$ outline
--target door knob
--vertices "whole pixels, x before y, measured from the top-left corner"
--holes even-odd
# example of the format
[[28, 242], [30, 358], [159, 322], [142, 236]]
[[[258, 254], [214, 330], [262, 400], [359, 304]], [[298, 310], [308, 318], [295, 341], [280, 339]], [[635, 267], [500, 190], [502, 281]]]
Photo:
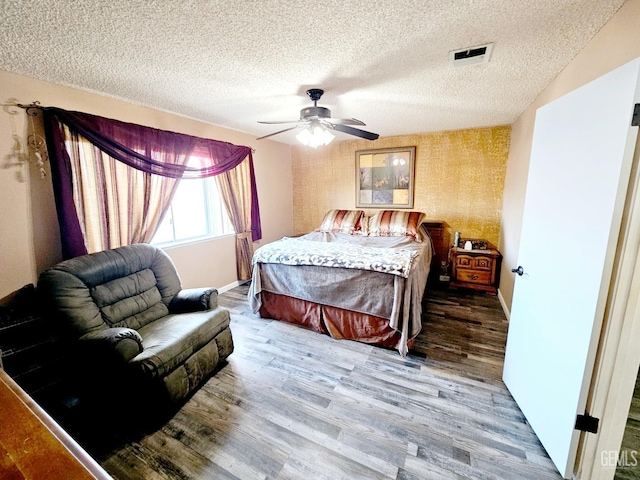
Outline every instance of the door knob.
[[519, 274], [517, 275], [522, 276], [524, 274], [524, 270], [523, 270], [522, 266], [519, 266], [515, 269], [511, 269], [511, 272], [514, 273]]

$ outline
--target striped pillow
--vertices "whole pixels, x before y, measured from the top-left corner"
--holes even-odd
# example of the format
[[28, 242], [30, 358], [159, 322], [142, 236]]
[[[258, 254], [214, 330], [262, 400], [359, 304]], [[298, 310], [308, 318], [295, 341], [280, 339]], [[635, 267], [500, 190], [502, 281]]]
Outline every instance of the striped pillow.
[[364, 211], [360, 210], [330, 210], [325, 215], [320, 227], [315, 230], [319, 232], [338, 233], [343, 233], [350, 234], [359, 233], [362, 227], [361, 223], [364, 216]]
[[409, 236], [414, 238], [416, 242], [423, 242], [423, 237], [419, 229], [425, 218], [425, 214], [421, 212], [414, 212], [394, 210], [382, 210], [373, 215], [369, 221], [369, 236]]
[[369, 228], [368, 228], [370, 217], [365, 213], [362, 217], [360, 222], [360, 226], [361, 226], [360, 230], [354, 231], [354, 235], [359, 236], [368, 236], [369, 234]]

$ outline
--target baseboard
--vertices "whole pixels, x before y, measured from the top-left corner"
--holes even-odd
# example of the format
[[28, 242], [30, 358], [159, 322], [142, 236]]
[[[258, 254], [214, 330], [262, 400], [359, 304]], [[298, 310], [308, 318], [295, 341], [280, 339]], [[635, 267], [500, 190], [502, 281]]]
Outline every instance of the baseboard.
[[506, 318], [508, 322], [510, 319], [510, 313], [509, 308], [508, 308], [500, 289], [498, 289], [497, 295]]
[[219, 294], [221, 294], [226, 292], [240, 285], [245, 282], [242, 282], [236, 281], [219, 288], [217, 288]]

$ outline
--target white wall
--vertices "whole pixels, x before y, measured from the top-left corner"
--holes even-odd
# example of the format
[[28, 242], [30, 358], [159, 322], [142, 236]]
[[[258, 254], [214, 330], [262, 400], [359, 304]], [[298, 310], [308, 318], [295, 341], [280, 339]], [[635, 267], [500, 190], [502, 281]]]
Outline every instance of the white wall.
[[[500, 285], [500, 293], [506, 305], [510, 310], [513, 295], [514, 275], [510, 270], [518, 265], [518, 253], [523, 210], [536, 109], [612, 70], [635, 58], [640, 56], [640, 0], [628, 0], [621, 8], [593, 38], [577, 56], [563, 70], [512, 125], [510, 150], [503, 193], [501, 230], [499, 248], [503, 255]], [[558, 274], [566, 273], [559, 270]]]

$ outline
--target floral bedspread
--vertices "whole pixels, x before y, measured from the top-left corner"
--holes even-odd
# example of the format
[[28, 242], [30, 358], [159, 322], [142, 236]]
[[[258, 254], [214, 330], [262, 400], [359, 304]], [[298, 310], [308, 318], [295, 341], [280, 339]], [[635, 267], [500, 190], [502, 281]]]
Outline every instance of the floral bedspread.
[[418, 255], [417, 251], [401, 248], [365, 247], [355, 244], [348, 244], [336, 242], [322, 242], [286, 237], [285, 238], [263, 246], [256, 250], [253, 257], [253, 264], [260, 263], [276, 263], [290, 265], [306, 265], [367, 270], [391, 274], [408, 278], [413, 259]]

